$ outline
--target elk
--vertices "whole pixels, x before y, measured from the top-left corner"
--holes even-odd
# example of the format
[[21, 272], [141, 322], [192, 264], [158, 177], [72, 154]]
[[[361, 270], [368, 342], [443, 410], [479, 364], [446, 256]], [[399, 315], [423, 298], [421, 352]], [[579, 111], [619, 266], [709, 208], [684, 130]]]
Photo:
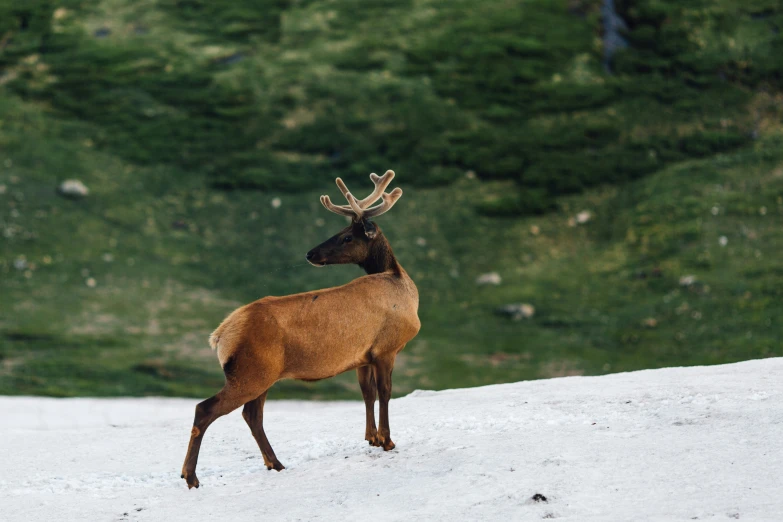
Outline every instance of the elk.
[[[182, 474], [189, 488], [199, 487], [196, 471], [199, 449], [206, 430], [215, 420], [244, 405], [242, 414], [261, 451], [267, 469], [280, 471], [285, 468], [276, 457], [263, 429], [263, 409], [269, 387], [281, 379], [319, 380], [329, 378], [346, 371], [356, 369], [366, 411], [365, 440], [387, 451], [396, 447], [390, 436], [388, 408], [392, 387], [391, 378], [396, 356], [419, 331], [418, 292], [414, 283], [396, 259], [387, 240], [378, 226], [370, 220], [390, 210], [403, 193], [400, 187], [385, 193], [395, 174], [390, 169], [383, 176], [369, 175], [376, 188], [367, 198], [356, 200], [341, 179], [335, 180], [349, 205], [334, 205], [328, 196], [320, 196], [322, 206], [334, 213], [351, 218], [351, 224], [306, 254], [307, 261], [314, 266], [337, 264], [358, 264], [368, 274], [341, 286], [280, 297], [266, 297], [234, 310], [210, 336], [209, 343], [216, 352], [225, 376], [225, 385], [217, 394], [197, 405]], [[376, 395], [379, 400], [379, 422], [376, 429], [374, 410]], [[371, 208], [381, 198], [381, 203]]]

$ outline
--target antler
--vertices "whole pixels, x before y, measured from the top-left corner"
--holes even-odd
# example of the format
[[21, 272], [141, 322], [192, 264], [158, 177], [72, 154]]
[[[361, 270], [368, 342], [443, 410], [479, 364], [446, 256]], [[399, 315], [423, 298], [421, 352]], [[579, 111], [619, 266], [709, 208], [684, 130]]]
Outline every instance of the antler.
[[[345, 197], [349, 204], [348, 206], [333, 204], [328, 195], [322, 195], [320, 199], [325, 208], [337, 214], [353, 218], [357, 220], [376, 217], [388, 211], [402, 195], [402, 189], [396, 188], [390, 193], [386, 193], [385, 190], [394, 178], [395, 174], [392, 170], [387, 170], [383, 177], [371, 172], [370, 178], [376, 187], [369, 196], [361, 200], [356, 200], [340, 177], [336, 178], [336, 184]], [[367, 208], [380, 198], [384, 199], [382, 203], [372, 208]]]

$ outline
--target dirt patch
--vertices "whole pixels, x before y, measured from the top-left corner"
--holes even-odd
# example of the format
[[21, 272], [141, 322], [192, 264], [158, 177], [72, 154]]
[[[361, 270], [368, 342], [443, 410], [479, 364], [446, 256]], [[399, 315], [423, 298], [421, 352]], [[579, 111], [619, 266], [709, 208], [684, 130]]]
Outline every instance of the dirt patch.
[[585, 374], [584, 370], [579, 368], [578, 367], [575, 361], [567, 360], [555, 360], [547, 362], [541, 365], [539, 369], [539, 373], [542, 378], [549, 378], [569, 376], [580, 376]]

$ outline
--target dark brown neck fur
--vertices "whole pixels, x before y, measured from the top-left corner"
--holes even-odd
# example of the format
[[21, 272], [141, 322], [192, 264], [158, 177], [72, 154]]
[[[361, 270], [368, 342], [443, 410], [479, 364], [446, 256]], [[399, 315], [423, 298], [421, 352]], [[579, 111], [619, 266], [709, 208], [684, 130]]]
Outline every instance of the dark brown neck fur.
[[364, 269], [367, 274], [373, 274], [391, 271], [396, 275], [400, 275], [400, 266], [395, 257], [389, 243], [382, 232], [378, 231], [378, 235], [371, 241], [368, 255], [363, 262], [358, 264]]

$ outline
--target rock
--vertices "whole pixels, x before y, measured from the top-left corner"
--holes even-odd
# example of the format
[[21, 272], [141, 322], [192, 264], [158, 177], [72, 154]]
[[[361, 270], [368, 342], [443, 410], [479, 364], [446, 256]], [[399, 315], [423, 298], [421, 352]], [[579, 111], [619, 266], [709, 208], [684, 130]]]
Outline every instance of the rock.
[[244, 53], [240, 52], [237, 52], [232, 54], [225, 56], [218, 57], [213, 60], [213, 63], [217, 65], [230, 65], [242, 61], [245, 57]]
[[62, 182], [58, 188], [58, 192], [63, 196], [76, 199], [86, 197], [89, 193], [89, 189], [80, 180], [70, 179]]
[[682, 286], [689, 286], [693, 285], [696, 281], [696, 276], [692, 275], [684, 275], [686, 276], [681, 276], [679, 280], [679, 285]]
[[725, 236], [720, 236], [719, 239], [719, 243], [721, 247], [723, 247], [727, 246], [728, 242], [728, 238]]
[[497, 314], [510, 316], [513, 320], [518, 321], [524, 319], [529, 319], [533, 317], [535, 313], [535, 309], [534, 306], [526, 303], [512, 303], [501, 307], [496, 310]]
[[502, 280], [500, 275], [496, 272], [489, 272], [491, 273], [486, 273], [479, 276], [476, 280], [476, 284], [481, 285], [500, 285]]
[[614, 0], [603, 0], [601, 10], [604, 33], [603, 38], [603, 58], [602, 62], [604, 69], [607, 73], [612, 74], [612, 60], [614, 55], [617, 51], [628, 47], [628, 42], [623, 36], [627, 30], [627, 25], [616, 9], [614, 4]]
[[658, 324], [657, 319], [653, 317], [649, 317], [649, 318], [644, 319], [642, 323], [644, 327], [651, 328], [656, 328]]
[[584, 224], [588, 222], [592, 219], [592, 214], [589, 210], [585, 210], [578, 213], [575, 218], [577, 223], [580, 224]]
[[28, 265], [28, 263], [25, 257], [23, 256], [19, 256], [14, 260], [13, 264], [15, 269], [21, 271], [27, 269]]
[[271, 202], [271, 206], [275, 209], [280, 208], [280, 207], [282, 203], [281, 199], [278, 197], [274, 197]]
[[427, 243], [426, 239], [422, 237], [418, 237], [416, 240], [416, 244], [421, 247], [423, 247], [427, 245]]
[[539, 235], [540, 231], [540, 227], [536, 225], [532, 225], [530, 228], [530, 231], [532, 235]]

